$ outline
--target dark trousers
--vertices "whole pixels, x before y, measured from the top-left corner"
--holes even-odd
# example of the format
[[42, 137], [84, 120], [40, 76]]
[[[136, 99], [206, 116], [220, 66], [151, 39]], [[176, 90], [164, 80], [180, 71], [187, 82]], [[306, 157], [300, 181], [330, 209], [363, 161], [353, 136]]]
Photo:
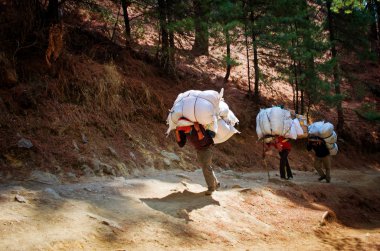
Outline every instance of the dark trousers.
[[[280, 158], [280, 177], [285, 179], [286, 178], [293, 178], [292, 171], [291, 172], [290, 166], [288, 160], [289, 150], [283, 150], [279, 152]], [[286, 166], [286, 170], [285, 168]]]

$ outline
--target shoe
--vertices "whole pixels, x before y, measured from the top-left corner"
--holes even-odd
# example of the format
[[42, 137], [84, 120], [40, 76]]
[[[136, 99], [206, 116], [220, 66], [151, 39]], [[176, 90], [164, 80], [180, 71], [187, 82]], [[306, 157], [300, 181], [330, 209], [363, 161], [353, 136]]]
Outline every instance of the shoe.
[[288, 180], [292, 180], [293, 178], [293, 176], [291, 176], [286, 179]]
[[324, 175], [322, 176], [318, 179], [318, 181], [322, 181], [322, 180], [326, 179], [326, 176]]
[[327, 177], [326, 178], [326, 183], [330, 183], [331, 178]]

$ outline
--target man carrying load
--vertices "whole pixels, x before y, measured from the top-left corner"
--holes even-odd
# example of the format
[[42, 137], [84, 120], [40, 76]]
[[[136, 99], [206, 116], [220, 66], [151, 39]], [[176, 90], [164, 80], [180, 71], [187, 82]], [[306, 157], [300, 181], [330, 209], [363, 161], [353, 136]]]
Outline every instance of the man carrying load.
[[[321, 138], [317, 136], [313, 136], [308, 138], [307, 149], [309, 151], [314, 150], [316, 156], [315, 159], [314, 166], [320, 176], [319, 181], [321, 181], [325, 179], [327, 183], [330, 183], [331, 177], [330, 175], [331, 163], [330, 151], [327, 147], [326, 142]], [[324, 168], [326, 172], [324, 172], [322, 168]]]
[[[217, 190], [221, 186], [217, 179], [215, 175], [211, 166], [212, 154], [212, 148], [214, 144], [213, 138], [215, 137], [215, 133], [211, 130], [207, 130], [200, 124], [195, 121], [193, 125], [185, 126], [178, 126], [176, 129], [176, 140], [179, 146], [183, 147], [186, 143], [188, 139], [193, 146], [194, 146], [197, 152], [197, 159], [202, 169], [204, 177], [208, 187], [208, 189], [204, 195], [211, 195], [213, 191]], [[189, 121], [183, 117], [178, 120]]]
[[291, 144], [287, 141], [289, 140], [281, 136], [277, 136], [273, 137], [270, 137], [266, 139], [264, 139], [264, 142], [266, 142], [266, 148], [263, 154], [265, 159], [265, 152], [267, 152], [271, 146], [278, 150], [280, 157], [280, 178], [290, 180], [288, 179], [293, 179], [292, 171], [291, 170], [288, 159], [288, 156], [291, 150]]

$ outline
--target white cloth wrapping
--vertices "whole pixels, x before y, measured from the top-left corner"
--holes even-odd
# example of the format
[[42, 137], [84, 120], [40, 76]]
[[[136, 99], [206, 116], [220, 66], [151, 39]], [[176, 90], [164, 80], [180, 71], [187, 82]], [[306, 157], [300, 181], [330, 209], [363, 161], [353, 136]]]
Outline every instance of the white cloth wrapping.
[[261, 109], [256, 118], [256, 130], [259, 140], [266, 135], [274, 135], [283, 136], [287, 138], [297, 139], [297, 133], [295, 128], [292, 128], [293, 122], [289, 111], [278, 107], [271, 107], [273, 108]]
[[239, 120], [235, 115], [230, 109], [227, 103], [223, 100], [221, 100], [219, 104], [219, 117], [223, 119], [226, 122], [231, 125], [234, 126], [239, 123]]
[[333, 134], [334, 130], [334, 126], [330, 123], [329, 122], [325, 122], [320, 128], [319, 126], [319, 136], [324, 139], [329, 137]]
[[241, 133], [232, 125], [228, 124], [225, 120], [221, 119], [219, 119], [218, 122], [218, 131], [213, 139], [215, 144], [219, 144], [224, 142], [228, 140], [230, 138], [236, 133]]
[[293, 125], [295, 128], [297, 135], [298, 136], [300, 136], [304, 134], [304, 132], [302, 128], [298, 119], [296, 118], [294, 119], [293, 120]]
[[336, 155], [338, 152], [338, 147], [336, 143], [332, 143], [334, 144], [327, 144], [327, 146], [329, 149], [330, 155]]
[[330, 155], [336, 155], [338, 151], [337, 139], [337, 135], [332, 124], [328, 122], [325, 123], [324, 121], [319, 121], [312, 124], [308, 127], [309, 135], [310, 136], [317, 136], [321, 138], [325, 141], [327, 148], [329, 149]]
[[312, 124], [308, 126], [308, 132], [309, 136], [316, 136], [320, 137], [319, 133], [320, 131], [320, 127], [322, 127], [324, 123], [324, 121], [317, 121], [319, 122], [312, 123]]
[[193, 90], [187, 91], [178, 95], [171, 110], [167, 118], [167, 123], [169, 126], [167, 133], [168, 134], [178, 126], [178, 121], [182, 116], [193, 122], [197, 122], [203, 125], [209, 124], [213, 124], [213, 130], [216, 134], [218, 122], [217, 124], [219, 109], [219, 103], [222, 98], [224, 90], [222, 89], [220, 93], [212, 90], [203, 91]]
[[337, 136], [335, 132], [334, 130], [330, 137], [324, 138], [324, 141], [328, 144], [333, 144], [337, 142]]

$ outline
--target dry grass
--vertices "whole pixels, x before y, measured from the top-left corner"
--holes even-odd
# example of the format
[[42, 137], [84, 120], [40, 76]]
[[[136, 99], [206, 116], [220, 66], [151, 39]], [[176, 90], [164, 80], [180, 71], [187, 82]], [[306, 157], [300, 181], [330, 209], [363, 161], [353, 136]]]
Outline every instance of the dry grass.
[[87, 58], [70, 55], [66, 55], [64, 59], [65, 61], [60, 72], [58, 81], [54, 82], [48, 84], [48, 91], [54, 98], [58, 100], [83, 106], [92, 111], [97, 112], [105, 112], [111, 119], [134, 120], [136, 116], [148, 116], [157, 120], [162, 120], [165, 110], [162, 98], [153, 92], [150, 86], [145, 83], [143, 78], [126, 78], [120, 70], [118, 65], [111, 61], [103, 65], [97, 63]]

